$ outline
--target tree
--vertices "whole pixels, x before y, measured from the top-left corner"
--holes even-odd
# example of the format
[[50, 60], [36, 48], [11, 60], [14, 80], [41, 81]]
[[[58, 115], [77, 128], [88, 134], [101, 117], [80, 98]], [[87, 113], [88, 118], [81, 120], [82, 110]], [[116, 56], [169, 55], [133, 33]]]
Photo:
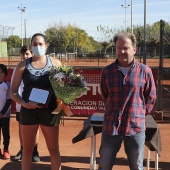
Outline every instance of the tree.
[[147, 29], [148, 31], [147, 30], [148, 34], [147, 32], [148, 39], [148, 43], [147, 41], [148, 45], [151, 45], [149, 46], [153, 47], [153, 52], [151, 56], [152, 57], [156, 56], [157, 47], [158, 47], [160, 40], [160, 22], [156, 22], [158, 23], [154, 23], [154, 24], [150, 26], [149, 24]]
[[113, 45], [113, 44], [112, 40], [115, 33], [116, 29], [109, 28], [108, 26], [103, 26], [99, 25], [101, 26], [97, 26], [97, 30], [100, 34], [100, 43], [103, 47], [104, 49], [104, 53], [106, 56], [107, 50], [108, 48]]
[[[150, 52], [152, 52], [150, 56], [153, 57], [155, 57], [157, 54], [158, 49], [160, 41], [160, 21], [158, 21], [151, 25], [147, 24], [146, 27], [146, 42], [148, 49], [153, 50]], [[137, 43], [138, 41], [138, 46], [143, 47], [143, 43], [144, 31], [143, 26], [137, 26], [135, 27], [134, 25], [134, 34], [136, 35]], [[170, 34], [170, 27], [168, 23], [164, 22], [165, 25], [164, 30], [165, 30], [164, 33], [164, 39], [165, 39], [164, 43], [168, 43], [168, 41], [169, 41], [167, 37], [169, 37], [168, 31]]]
[[101, 51], [102, 45], [91, 36], [89, 38], [95, 51], [97, 52]]
[[164, 24], [164, 41], [165, 39], [164, 44], [169, 45], [170, 45], [170, 24], [164, 21], [163, 20]]
[[[159, 32], [160, 28], [159, 30], [159, 25], [160, 24], [156, 23], [152, 25], [147, 24], [146, 27], [146, 36], [145, 34], [146, 38], [146, 44], [148, 48], [149, 49], [154, 51], [149, 55], [152, 57], [156, 56], [157, 46], [158, 48], [159, 42], [159, 36], [160, 36]], [[144, 34], [144, 30], [143, 26], [141, 26], [137, 25], [135, 28], [135, 25], [133, 31], [136, 37], [137, 41], [137, 45], [138, 47], [142, 47], [143, 49]]]
[[90, 52], [94, 51], [94, 47], [93, 46], [90, 38], [89, 38], [87, 33], [83, 30], [76, 26], [70, 25], [72, 24], [64, 25], [62, 23], [56, 24], [54, 23], [53, 25], [49, 25], [49, 27], [45, 32], [47, 39], [48, 42], [51, 47], [60, 47], [62, 50], [63, 48], [68, 51], [75, 52], [78, 50], [80, 52], [85, 52], [89, 51]]
[[12, 35], [7, 38], [7, 43], [8, 49], [13, 48], [21, 47], [21, 41], [20, 37], [15, 35]]

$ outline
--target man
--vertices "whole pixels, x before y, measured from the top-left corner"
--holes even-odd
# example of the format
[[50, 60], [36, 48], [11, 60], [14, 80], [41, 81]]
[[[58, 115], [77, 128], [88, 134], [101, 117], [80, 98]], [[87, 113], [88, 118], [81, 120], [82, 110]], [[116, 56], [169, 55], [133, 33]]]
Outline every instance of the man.
[[129, 164], [130, 170], [143, 170], [144, 145], [145, 141], [145, 118], [146, 114], [150, 114], [152, 110], [155, 103], [156, 97], [156, 90], [154, 81], [151, 69], [147, 66], [143, 64], [136, 61], [134, 57], [136, 50], [136, 40], [135, 36], [131, 33], [122, 32], [114, 36], [114, 41], [116, 48], [116, 54], [117, 58], [115, 62], [103, 68], [101, 76], [101, 84], [100, 82], [102, 98], [105, 104], [106, 108], [103, 126], [101, 145], [99, 151], [100, 155], [99, 164], [99, 170], [111, 170], [115, 162], [116, 156], [121, 147], [121, 143], [124, 142], [124, 146], [127, 156]]

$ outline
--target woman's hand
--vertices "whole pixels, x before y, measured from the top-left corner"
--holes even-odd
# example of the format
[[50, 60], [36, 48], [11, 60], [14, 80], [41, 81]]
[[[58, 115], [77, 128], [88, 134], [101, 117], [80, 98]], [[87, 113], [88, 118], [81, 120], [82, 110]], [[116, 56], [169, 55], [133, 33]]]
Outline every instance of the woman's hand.
[[23, 103], [22, 106], [28, 109], [31, 109], [42, 108], [39, 104], [38, 102], [34, 102], [30, 101], [31, 102]]

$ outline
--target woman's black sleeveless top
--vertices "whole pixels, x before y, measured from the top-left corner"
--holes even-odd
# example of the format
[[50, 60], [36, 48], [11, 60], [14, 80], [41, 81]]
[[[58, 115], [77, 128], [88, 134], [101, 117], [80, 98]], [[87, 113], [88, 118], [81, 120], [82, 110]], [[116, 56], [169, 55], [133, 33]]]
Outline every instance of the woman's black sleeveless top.
[[24, 101], [28, 102], [29, 95], [32, 88], [48, 89], [52, 90], [52, 94], [50, 99], [49, 104], [47, 108], [48, 109], [52, 111], [56, 108], [56, 98], [52, 89], [52, 87], [49, 78], [49, 72], [53, 66], [53, 65], [49, 56], [46, 56], [46, 66], [44, 68], [38, 69], [34, 68], [31, 64], [32, 60], [32, 57], [27, 59], [25, 69], [23, 73], [23, 79], [24, 87], [22, 95], [22, 97], [24, 100]]

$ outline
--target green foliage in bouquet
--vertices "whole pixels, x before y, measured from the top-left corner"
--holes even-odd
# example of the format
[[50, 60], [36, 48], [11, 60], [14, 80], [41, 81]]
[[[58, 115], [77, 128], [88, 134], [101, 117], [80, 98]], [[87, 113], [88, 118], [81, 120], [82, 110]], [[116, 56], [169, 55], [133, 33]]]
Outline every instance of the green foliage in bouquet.
[[61, 123], [60, 122], [61, 118], [64, 114], [62, 109], [58, 114], [55, 114], [51, 122], [52, 125], [57, 126]]
[[53, 67], [50, 72], [49, 78], [52, 85], [52, 87], [57, 98], [61, 99], [64, 104], [68, 104], [72, 102], [80, 95], [84, 92], [87, 91], [87, 85], [82, 75], [74, 73], [74, 67], [65, 65], [64, 65], [60, 67]]
[[[80, 95], [84, 92], [87, 91], [87, 84], [83, 77], [79, 74], [74, 73], [74, 67], [65, 65], [64, 65], [60, 67], [53, 67], [50, 72], [49, 77], [49, 79], [50, 81], [55, 94], [56, 98], [63, 102], [63, 104], [67, 104], [66, 105], [72, 102]], [[56, 113], [51, 123], [51, 124], [55, 125], [55, 126], [60, 124], [60, 120], [62, 115], [63, 115], [64, 110], [62, 109], [57, 115]], [[55, 101], [58, 102], [58, 101], [59, 100]], [[58, 107], [59, 109], [59, 106]]]

